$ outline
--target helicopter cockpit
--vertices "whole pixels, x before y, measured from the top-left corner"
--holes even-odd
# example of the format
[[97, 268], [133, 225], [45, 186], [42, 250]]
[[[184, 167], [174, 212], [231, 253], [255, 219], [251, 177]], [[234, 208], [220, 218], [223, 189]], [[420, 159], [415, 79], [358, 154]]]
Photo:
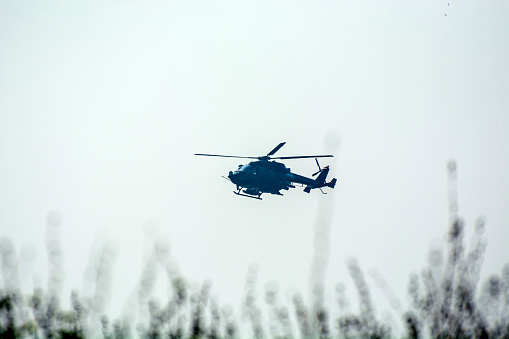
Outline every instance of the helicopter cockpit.
[[252, 166], [248, 165], [239, 165], [237, 170], [233, 171], [234, 172], [230, 171], [228, 176], [230, 179], [230, 180], [235, 177], [243, 176], [248, 175], [252, 172]]

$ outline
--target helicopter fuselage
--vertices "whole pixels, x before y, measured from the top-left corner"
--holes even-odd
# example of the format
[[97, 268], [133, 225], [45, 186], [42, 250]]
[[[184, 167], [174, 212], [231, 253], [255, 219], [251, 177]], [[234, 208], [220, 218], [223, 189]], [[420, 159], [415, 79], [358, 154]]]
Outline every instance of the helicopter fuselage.
[[240, 165], [237, 170], [229, 172], [228, 177], [230, 181], [239, 187], [246, 188], [244, 192], [250, 195], [259, 195], [263, 193], [268, 193], [281, 195], [280, 190], [287, 190], [295, 187], [292, 183], [298, 183], [304, 185], [312, 185], [317, 184], [315, 180], [291, 172], [290, 168], [287, 168], [284, 164], [274, 161], [261, 160], [257, 161], [253, 161], [248, 164]]

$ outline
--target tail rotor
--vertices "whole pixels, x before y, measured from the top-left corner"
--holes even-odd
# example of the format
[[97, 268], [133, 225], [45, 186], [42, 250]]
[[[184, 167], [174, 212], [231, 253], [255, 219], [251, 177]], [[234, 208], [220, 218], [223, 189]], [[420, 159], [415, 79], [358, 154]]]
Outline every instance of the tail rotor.
[[320, 166], [317, 158], [315, 158], [316, 163], [318, 167], [318, 171], [312, 174], [313, 177], [317, 175], [323, 171], [326, 167], [327, 168], [329, 167], [327, 166], [324, 168], [320, 168], [322, 167]]

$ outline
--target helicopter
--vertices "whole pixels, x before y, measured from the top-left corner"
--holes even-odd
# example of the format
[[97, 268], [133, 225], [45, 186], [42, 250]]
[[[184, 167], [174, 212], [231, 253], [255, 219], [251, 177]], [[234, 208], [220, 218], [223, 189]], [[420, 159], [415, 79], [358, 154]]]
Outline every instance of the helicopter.
[[[333, 155], [286, 156], [282, 157], [272, 157], [287, 142], [282, 142], [265, 155], [256, 157], [248, 156], [239, 156], [197, 153], [194, 155], [201, 156], [218, 157], [252, 159], [257, 159], [243, 165], [239, 165], [237, 170], [229, 172], [228, 177], [222, 177], [236, 185], [236, 191], [232, 191], [237, 195], [262, 200], [261, 195], [265, 193], [282, 196], [281, 190], [287, 190], [297, 187], [293, 184], [299, 184], [304, 187], [304, 192], [309, 193], [313, 189], [319, 189], [324, 195], [322, 188], [327, 187], [334, 188], [337, 180], [334, 178], [329, 182], [325, 182], [329, 171], [329, 166], [321, 167], [317, 158], [333, 157]], [[314, 158], [318, 167], [318, 171], [312, 174], [313, 177], [317, 175], [316, 179], [310, 178], [294, 173], [282, 163], [270, 160], [275, 159], [281, 160], [294, 159], [300, 159], [302, 158]]]

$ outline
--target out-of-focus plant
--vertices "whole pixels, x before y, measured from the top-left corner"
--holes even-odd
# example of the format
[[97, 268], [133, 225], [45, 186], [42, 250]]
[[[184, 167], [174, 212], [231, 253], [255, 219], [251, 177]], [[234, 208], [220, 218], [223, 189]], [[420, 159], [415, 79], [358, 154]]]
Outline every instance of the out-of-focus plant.
[[335, 290], [338, 294], [337, 302], [340, 309], [340, 315], [336, 320], [336, 324], [340, 338], [373, 338], [391, 338], [391, 332], [390, 327], [377, 320], [372, 304], [369, 288], [364, 278], [364, 275], [356, 259], [352, 258], [347, 260], [347, 265], [350, 275], [353, 280], [358, 293], [359, 303], [359, 314], [357, 315], [348, 312], [349, 307], [349, 303], [344, 294], [344, 286], [339, 283]]
[[0, 338], [16, 338], [18, 335], [18, 331], [15, 324], [15, 314], [13, 302], [13, 295], [1, 293], [0, 296]]
[[[378, 319], [373, 307], [369, 288], [358, 262], [354, 259], [349, 259], [346, 264], [357, 291], [359, 302], [359, 314], [352, 313], [343, 284], [336, 285], [338, 316], [332, 321], [328, 315], [332, 312], [324, 307], [318, 310], [306, 304], [299, 294], [293, 296], [292, 314], [289, 307], [282, 302], [277, 284], [272, 282], [266, 285], [264, 299], [266, 308], [258, 304], [257, 291], [258, 267], [252, 264], [248, 270], [242, 309], [243, 319], [249, 324], [250, 330], [248, 334], [243, 334], [238, 330], [243, 326], [236, 319], [233, 309], [228, 306], [220, 307], [215, 299], [210, 297], [211, 284], [207, 281], [193, 291], [182, 277], [174, 277], [171, 283], [171, 292], [168, 302], [161, 306], [160, 301], [149, 294], [144, 295], [149, 316], [146, 323], [140, 322], [136, 328], [138, 337], [156, 339], [171, 338], [175, 339], [202, 338], [214, 339], [246, 337], [283, 339], [294, 338], [315, 338], [311, 333], [310, 323], [314, 321], [317, 331], [316, 338], [392, 338], [390, 327]], [[412, 273], [408, 286], [410, 305], [403, 317], [407, 338], [509, 338], [509, 265], [505, 265], [501, 275], [492, 276], [478, 288], [479, 272], [486, 246], [486, 239], [481, 236], [484, 229], [484, 220], [480, 219], [476, 225], [476, 232], [470, 251], [465, 250], [463, 242], [463, 222], [459, 218], [451, 225], [447, 240], [448, 247], [446, 264], [438, 265], [441, 261], [436, 254], [430, 255], [430, 264], [418, 275]], [[115, 320], [111, 323], [106, 315], [100, 316], [100, 329], [88, 329], [90, 313], [77, 292], [71, 293], [69, 310], [62, 310], [56, 296], [37, 288], [31, 296], [22, 296], [16, 292], [5, 289], [0, 292], [0, 338], [39, 338], [44, 339], [89, 338], [120, 339], [133, 337], [123, 321]], [[444, 268], [442, 272], [437, 272], [437, 265]]]
[[[407, 332], [409, 337], [416, 338], [421, 336], [427, 336], [435, 338], [509, 338], [507, 310], [509, 306], [507, 295], [507, 282], [497, 275], [493, 276], [484, 284], [482, 288], [476, 296], [479, 280], [480, 270], [483, 260], [487, 242], [482, 235], [485, 227], [485, 219], [480, 217], [477, 221], [470, 251], [467, 252], [463, 239], [464, 235], [464, 221], [458, 217], [453, 219], [447, 237], [447, 259], [442, 272], [436, 273], [439, 260], [431, 260], [434, 256], [430, 254], [430, 263], [421, 273], [420, 278], [415, 274], [411, 275], [408, 289], [412, 311], [406, 314]], [[502, 275], [506, 274], [508, 265], [505, 265]], [[418, 282], [422, 281], [422, 290]]]

